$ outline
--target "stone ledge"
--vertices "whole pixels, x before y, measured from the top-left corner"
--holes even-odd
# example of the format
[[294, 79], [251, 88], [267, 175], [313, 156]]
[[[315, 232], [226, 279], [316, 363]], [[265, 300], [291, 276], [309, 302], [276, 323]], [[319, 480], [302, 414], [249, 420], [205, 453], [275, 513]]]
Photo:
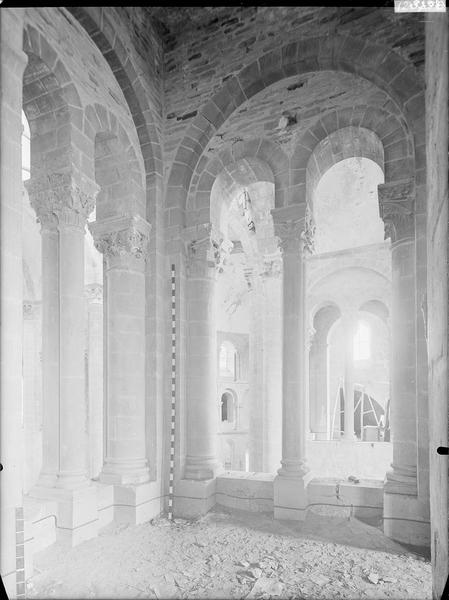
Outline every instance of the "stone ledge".
[[272, 512], [274, 507], [273, 499], [274, 495], [273, 482], [276, 475], [268, 473], [230, 471], [217, 477], [216, 498], [216, 503], [230, 508], [260, 512]]

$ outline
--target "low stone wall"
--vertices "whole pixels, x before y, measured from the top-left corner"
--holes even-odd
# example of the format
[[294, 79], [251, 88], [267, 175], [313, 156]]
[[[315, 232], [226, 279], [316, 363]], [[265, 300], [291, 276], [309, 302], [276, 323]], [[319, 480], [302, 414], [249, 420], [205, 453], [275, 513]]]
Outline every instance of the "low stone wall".
[[273, 500], [273, 483], [275, 476], [274, 474], [232, 471], [217, 477], [216, 498], [217, 504], [231, 508], [260, 512], [273, 512], [274, 507]]
[[391, 469], [391, 463], [393, 459], [392, 444], [388, 442], [365, 442], [321, 441], [309, 441], [307, 443], [307, 463], [315, 477], [336, 477], [346, 479], [351, 475], [361, 478], [383, 480], [387, 471]]
[[[314, 478], [307, 487], [308, 497], [308, 509], [318, 512], [322, 509], [327, 515], [346, 516], [351, 515], [358, 518], [375, 521], [382, 517], [383, 511], [383, 481], [374, 479], [361, 479], [359, 483], [354, 483], [340, 478]], [[274, 474], [231, 471], [216, 478], [216, 504], [230, 508], [260, 512], [272, 512], [274, 508], [273, 499], [273, 488]]]
[[[324, 509], [327, 514], [334, 514], [338, 516], [353, 516], [361, 519], [375, 522], [383, 517], [383, 481], [371, 479], [362, 479], [358, 484], [336, 478], [316, 478], [311, 481], [308, 487], [308, 508], [320, 513], [320, 508]], [[334, 510], [328, 510], [332, 506]]]

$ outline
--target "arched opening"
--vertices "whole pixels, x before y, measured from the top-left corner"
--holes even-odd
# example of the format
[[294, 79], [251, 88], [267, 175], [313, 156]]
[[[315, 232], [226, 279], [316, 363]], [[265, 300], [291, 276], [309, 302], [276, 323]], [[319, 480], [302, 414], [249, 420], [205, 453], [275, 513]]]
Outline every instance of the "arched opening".
[[[314, 314], [312, 337], [309, 354], [309, 422], [313, 441], [309, 443], [309, 454], [311, 462], [320, 474], [338, 473], [347, 477], [355, 470], [361, 476], [383, 478], [391, 460], [391, 449], [389, 445], [369, 453], [366, 448], [356, 444], [366, 442], [382, 442], [390, 440], [389, 421], [389, 373], [390, 335], [385, 321], [391, 299], [391, 253], [389, 241], [384, 241], [384, 227], [379, 215], [376, 187], [383, 182], [383, 172], [373, 150], [371, 158], [361, 157], [348, 157], [327, 168], [318, 169], [319, 159], [313, 162], [315, 173], [309, 177], [314, 224], [314, 254], [307, 258], [308, 288], [308, 306], [325, 305]], [[341, 453], [340, 462], [327, 469], [324, 456], [328, 451], [323, 446], [311, 444], [334, 444], [345, 441], [357, 445], [351, 451], [346, 443], [336, 452]], [[375, 148], [376, 139], [367, 135], [371, 148]]]
[[234, 398], [231, 392], [227, 391], [222, 394], [221, 399], [221, 419], [222, 423], [233, 423], [235, 418], [234, 414], [235, 410], [234, 403]]
[[235, 464], [237, 469], [245, 469], [245, 448], [249, 448], [249, 459], [252, 470], [271, 471], [276, 468], [279, 460], [278, 448], [280, 444], [280, 403], [275, 400], [280, 398], [280, 281], [274, 263], [279, 259], [272, 218], [270, 211], [274, 204], [274, 183], [270, 167], [259, 159], [246, 158], [229, 165], [217, 176], [211, 190], [210, 203], [211, 220], [220, 252], [216, 290], [217, 330], [219, 339], [218, 352], [218, 390], [221, 399], [223, 384], [232, 380], [239, 406], [234, 418], [230, 418], [230, 402], [221, 403], [219, 435], [231, 436], [235, 443]]

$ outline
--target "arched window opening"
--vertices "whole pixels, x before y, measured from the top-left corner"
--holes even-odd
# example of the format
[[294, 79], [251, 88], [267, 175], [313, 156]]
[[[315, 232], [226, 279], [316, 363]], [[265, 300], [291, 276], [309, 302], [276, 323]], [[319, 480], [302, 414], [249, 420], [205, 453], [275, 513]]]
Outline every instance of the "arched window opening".
[[21, 139], [22, 153], [22, 181], [30, 180], [30, 130], [27, 118], [26, 117], [24, 111], [22, 111], [22, 135]]
[[361, 320], [358, 324], [356, 332], [353, 339], [353, 351], [354, 361], [369, 360], [371, 357], [371, 332], [369, 324]]
[[234, 422], [234, 400], [232, 394], [229, 392], [223, 392], [221, 399], [221, 422]]
[[219, 367], [220, 377], [224, 377], [231, 378], [234, 380], [236, 379], [237, 365], [237, 353], [235, 347], [229, 342], [223, 342], [220, 348], [219, 357]]

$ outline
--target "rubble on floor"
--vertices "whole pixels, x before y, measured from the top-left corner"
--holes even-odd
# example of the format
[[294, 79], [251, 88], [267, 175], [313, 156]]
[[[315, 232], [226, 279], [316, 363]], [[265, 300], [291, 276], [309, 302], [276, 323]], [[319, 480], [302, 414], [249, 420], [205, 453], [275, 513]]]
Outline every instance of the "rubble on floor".
[[238, 511], [215, 510], [195, 521], [177, 519], [172, 523], [163, 517], [138, 526], [108, 526], [98, 537], [62, 553], [55, 545], [35, 556], [35, 574], [27, 584], [27, 598], [134, 598], [167, 599], [171, 598], [324, 599], [431, 599], [431, 565], [426, 559], [412, 553], [385, 537], [380, 530], [355, 519], [330, 516], [310, 511], [305, 522], [274, 521], [271, 515]]

